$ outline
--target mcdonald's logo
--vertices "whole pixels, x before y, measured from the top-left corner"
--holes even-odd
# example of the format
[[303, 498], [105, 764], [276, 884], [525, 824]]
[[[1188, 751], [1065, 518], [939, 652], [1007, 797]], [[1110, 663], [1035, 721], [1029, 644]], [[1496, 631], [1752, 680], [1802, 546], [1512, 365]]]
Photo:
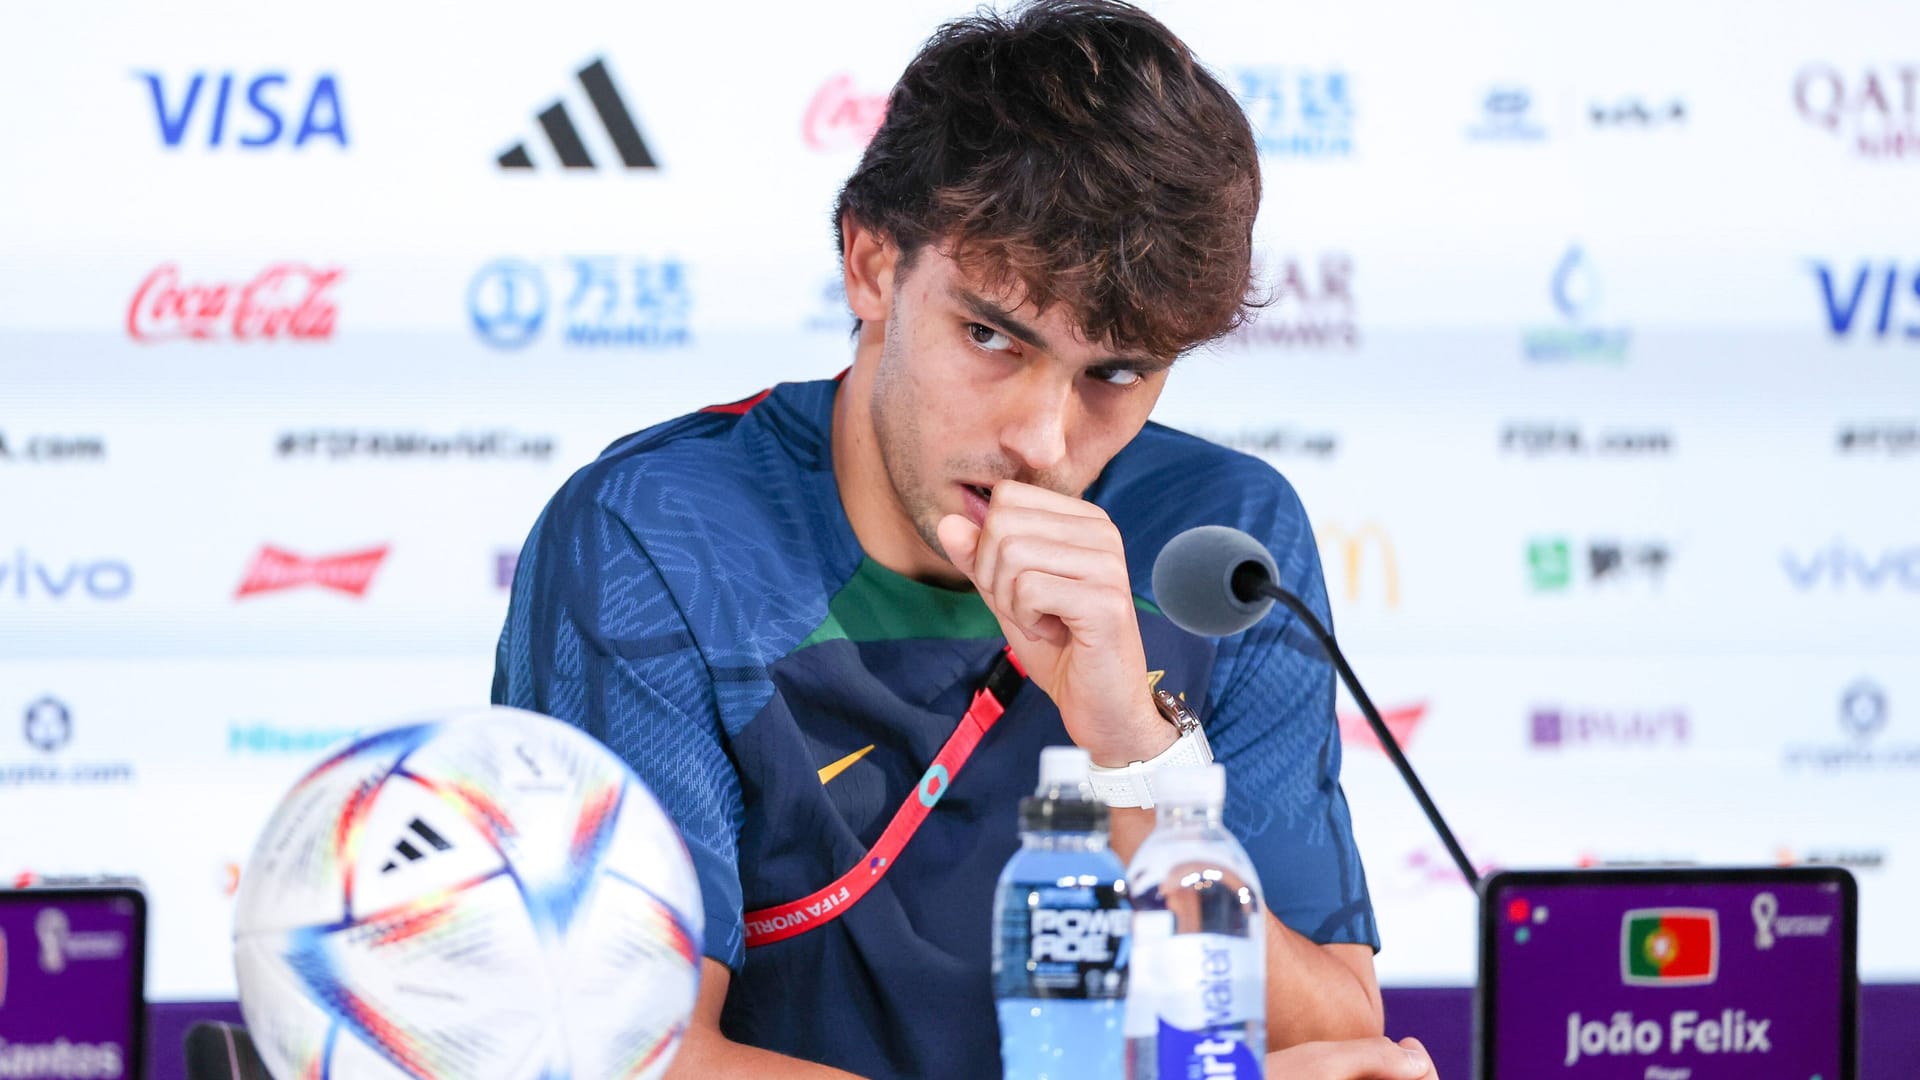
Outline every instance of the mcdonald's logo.
[[1343, 597], [1347, 603], [1361, 603], [1364, 597], [1376, 597], [1388, 608], [1397, 608], [1400, 603], [1400, 581], [1396, 550], [1390, 537], [1378, 524], [1370, 522], [1356, 529], [1350, 530], [1340, 526], [1322, 526], [1317, 533], [1317, 541], [1330, 592]]

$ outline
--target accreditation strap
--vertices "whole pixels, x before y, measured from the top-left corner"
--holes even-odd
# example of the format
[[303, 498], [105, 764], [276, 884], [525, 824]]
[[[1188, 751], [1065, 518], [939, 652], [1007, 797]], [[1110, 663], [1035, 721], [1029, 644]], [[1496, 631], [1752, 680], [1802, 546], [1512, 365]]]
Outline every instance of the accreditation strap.
[[982, 686], [978, 689], [956, 727], [873, 846], [857, 864], [827, 886], [800, 899], [745, 913], [746, 944], [749, 949], [786, 940], [833, 921], [859, 901], [883, 878], [952, 783], [988, 731], [994, 726], [1024, 682], [1025, 675], [1009, 646], [1003, 649]]

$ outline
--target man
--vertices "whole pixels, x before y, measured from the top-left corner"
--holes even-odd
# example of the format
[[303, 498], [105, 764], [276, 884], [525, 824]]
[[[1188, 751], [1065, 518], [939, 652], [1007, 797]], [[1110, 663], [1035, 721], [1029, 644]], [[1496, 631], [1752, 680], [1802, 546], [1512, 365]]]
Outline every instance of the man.
[[[1193, 524], [1235, 524], [1267, 542], [1286, 580], [1325, 612], [1313, 535], [1293, 490], [1265, 464], [1146, 422], [1176, 357], [1238, 325], [1251, 290], [1251, 228], [1261, 195], [1256, 150], [1240, 108], [1167, 29], [1137, 9], [1107, 0], [1043, 0], [1006, 17], [984, 13], [941, 28], [894, 87], [886, 120], [843, 190], [836, 219], [849, 305], [859, 321], [853, 365], [840, 381], [798, 384], [670, 422], [616, 443], [557, 494], [526, 544], [499, 653], [493, 698], [578, 723], [630, 762], [681, 826], [700, 876], [707, 926], [701, 997], [675, 1075], [992, 1077], [1000, 1067], [988, 972], [992, 886], [1017, 841], [1016, 804], [1034, 786], [1039, 748], [1072, 741], [1090, 752], [1112, 805], [1112, 846], [1126, 860], [1149, 831], [1152, 770], [1207, 753], [1176, 725], [1179, 699], [1194, 707], [1230, 780], [1226, 820], [1252, 855], [1268, 897], [1268, 1043], [1301, 1047], [1292, 1060], [1314, 1076], [1386, 1053], [1380, 1076], [1425, 1076], [1424, 1060], [1385, 1041], [1371, 954], [1379, 942], [1339, 780], [1330, 668], [1301, 629], [1278, 617], [1233, 640], [1201, 640], [1172, 627], [1143, 591], [1164, 542]], [[1006, 714], [981, 725], [969, 705], [986, 684]]]

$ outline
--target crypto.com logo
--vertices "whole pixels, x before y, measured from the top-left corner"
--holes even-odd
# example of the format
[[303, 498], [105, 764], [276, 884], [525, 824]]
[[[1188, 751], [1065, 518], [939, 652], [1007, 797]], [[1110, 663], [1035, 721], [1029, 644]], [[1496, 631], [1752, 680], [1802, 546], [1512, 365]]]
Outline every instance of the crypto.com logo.
[[26, 742], [35, 749], [51, 754], [66, 746], [72, 740], [73, 728], [71, 713], [65, 704], [50, 696], [43, 696], [28, 705], [24, 713], [23, 732]]

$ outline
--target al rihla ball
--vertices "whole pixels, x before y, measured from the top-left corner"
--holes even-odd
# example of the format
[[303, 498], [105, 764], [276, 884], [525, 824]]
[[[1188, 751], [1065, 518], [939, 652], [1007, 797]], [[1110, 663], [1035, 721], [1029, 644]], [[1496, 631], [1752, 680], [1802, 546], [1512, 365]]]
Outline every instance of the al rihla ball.
[[585, 732], [534, 712], [495, 707], [445, 715], [366, 735], [331, 753], [296, 784], [271, 817], [240, 879], [235, 926], [236, 967], [243, 1015], [265, 1065], [278, 1077], [660, 1077], [692, 1015], [701, 962], [703, 918], [697, 878], [679, 833], [632, 770]]

